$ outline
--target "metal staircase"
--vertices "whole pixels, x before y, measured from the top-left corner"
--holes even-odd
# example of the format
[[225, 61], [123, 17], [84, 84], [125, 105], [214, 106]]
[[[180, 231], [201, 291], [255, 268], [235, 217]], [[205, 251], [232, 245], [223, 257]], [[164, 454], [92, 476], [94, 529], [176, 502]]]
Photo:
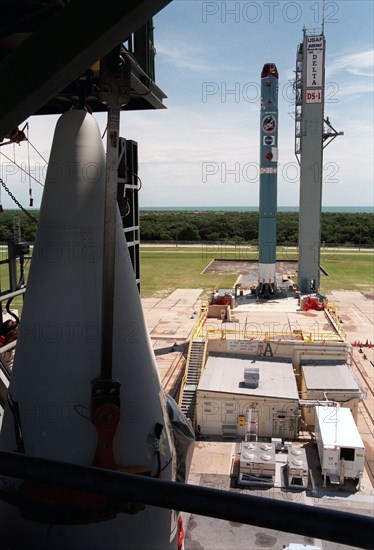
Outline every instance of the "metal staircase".
[[204, 365], [206, 352], [207, 342], [201, 339], [192, 339], [190, 343], [186, 366], [186, 371], [182, 383], [179, 404], [181, 409], [194, 425], [197, 387], [200, 379], [202, 369]]

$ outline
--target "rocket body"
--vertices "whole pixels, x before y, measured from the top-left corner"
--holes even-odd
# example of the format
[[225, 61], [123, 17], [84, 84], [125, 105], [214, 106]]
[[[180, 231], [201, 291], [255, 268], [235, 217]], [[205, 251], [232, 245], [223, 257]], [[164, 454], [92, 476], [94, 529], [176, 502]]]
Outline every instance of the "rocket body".
[[269, 63], [264, 65], [261, 75], [261, 104], [260, 127], [260, 187], [259, 210], [259, 269], [258, 294], [265, 295], [275, 294], [276, 286], [276, 225], [277, 203], [277, 172], [278, 150], [278, 72], [275, 64]]
[[[43, 198], [9, 393], [19, 408], [25, 455], [93, 466], [98, 442], [98, 436], [90, 414], [92, 381], [100, 376], [101, 356], [101, 338], [105, 173], [105, 155], [98, 126], [93, 116], [80, 110], [63, 114], [56, 127]], [[166, 413], [166, 406], [119, 213], [117, 217], [114, 296], [113, 377], [120, 382], [120, 417], [113, 443], [113, 451], [117, 469], [127, 471], [137, 467], [162, 480], [175, 480], [175, 454]], [[0, 537], [5, 548], [72, 549], [128, 549], [177, 548], [177, 512], [147, 506], [136, 514], [119, 513], [107, 520], [100, 516], [90, 523], [73, 525], [57, 525], [52, 522], [35, 521], [19, 509], [0, 500]], [[17, 447], [13, 410], [7, 405], [0, 438], [0, 449], [14, 451]], [[22, 480], [4, 479], [7, 486], [22, 493]], [[155, 424], [162, 427], [158, 440], [159, 455], [155, 450]], [[36, 488], [32, 497], [39, 495]]]

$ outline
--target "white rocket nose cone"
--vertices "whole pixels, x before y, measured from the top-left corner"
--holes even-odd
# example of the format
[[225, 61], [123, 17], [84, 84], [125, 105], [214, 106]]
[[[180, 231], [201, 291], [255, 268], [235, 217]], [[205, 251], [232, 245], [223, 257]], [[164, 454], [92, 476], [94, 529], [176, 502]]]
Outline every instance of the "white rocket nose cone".
[[[103, 218], [103, 206], [105, 187], [105, 156], [99, 129], [92, 115], [75, 110], [63, 115], [57, 123], [50, 158], [24, 306], [10, 389], [13, 399], [19, 403], [26, 453], [45, 457], [90, 464], [96, 438], [94, 426], [83, 417], [89, 416], [90, 397], [90, 375], [93, 379], [99, 373], [102, 258]], [[7, 410], [1, 436], [2, 446], [15, 451], [13, 420]], [[68, 440], [71, 444], [62, 444], [62, 440]]]
[[[98, 437], [91, 419], [91, 382], [100, 376], [105, 178], [105, 156], [98, 126], [91, 115], [81, 111], [70, 111], [59, 119], [54, 136], [22, 318], [10, 388], [12, 398], [20, 407], [20, 421], [26, 454], [91, 466], [94, 461]], [[139, 467], [164, 479], [174, 479], [174, 460], [156, 363], [144, 319], [141, 304], [120, 218], [118, 212], [116, 234], [114, 327], [113, 342], [113, 378], [120, 380], [120, 419], [113, 445], [115, 461], [119, 468]], [[123, 514], [112, 520], [80, 526], [49, 526], [20, 518], [18, 511], [0, 502], [0, 535], [10, 548], [24, 548], [29, 544], [39, 548], [88, 548], [92, 549], [125, 548], [134, 550], [157, 548], [176, 548], [176, 517], [175, 512], [149, 507], [134, 516]], [[14, 451], [17, 443], [12, 412], [7, 406], [0, 438], [0, 449]], [[163, 426], [159, 443], [160, 454], [156, 453], [155, 432], [156, 423]]]

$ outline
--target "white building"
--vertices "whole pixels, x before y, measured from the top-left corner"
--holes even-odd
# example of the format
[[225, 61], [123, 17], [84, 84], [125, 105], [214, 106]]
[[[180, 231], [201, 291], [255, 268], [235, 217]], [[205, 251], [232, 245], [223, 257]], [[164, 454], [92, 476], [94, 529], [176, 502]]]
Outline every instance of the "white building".
[[[351, 370], [347, 364], [332, 364], [310, 364], [302, 366], [301, 395], [302, 399], [308, 401], [335, 401], [342, 407], [349, 408], [355, 421], [357, 422], [358, 410], [358, 404], [362, 397], [362, 393], [354, 376]], [[308, 425], [310, 429], [314, 429], [315, 425], [315, 406], [311, 406], [302, 408], [302, 417]]]
[[[299, 396], [291, 361], [285, 361], [239, 355], [218, 353], [209, 355], [197, 389], [197, 422], [203, 435], [227, 438], [243, 437], [247, 434], [252, 440], [256, 437], [280, 437], [284, 439], [291, 439], [296, 437], [298, 428], [298, 402]], [[245, 383], [245, 372], [246, 368], [250, 379], [249, 383]]]
[[324, 479], [324, 485], [326, 485], [326, 477], [330, 477], [330, 482], [338, 484], [343, 483], [346, 478], [357, 479], [361, 480], [363, 474], [365, 461], [365, 447], [349, 408], [333, 407], [326, 407], [318, 406], [316, 409], [316, 439], [321, 466]]

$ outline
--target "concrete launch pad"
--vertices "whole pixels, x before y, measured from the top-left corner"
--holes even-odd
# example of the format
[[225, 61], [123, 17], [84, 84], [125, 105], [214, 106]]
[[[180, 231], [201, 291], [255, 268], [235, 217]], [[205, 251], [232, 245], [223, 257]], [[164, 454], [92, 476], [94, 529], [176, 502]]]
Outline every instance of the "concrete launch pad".
[[[142, 300], [145, 314], [155, 352], [160, 375], [164, 388], [172, 393], [176, 391], [184, 370], [189, 336], [196, 323], [200, 306], [200, 295], [203, 289], [179, 289], [163, 299], [151, 298]], [[233, 317], [239, 321], [230, 323], [215, 319], [208, 319], [209, 326], [217, 328], [216, 337], [220, 339], [222, 330], [226, 330], [225, 336], [227, 340], [238, 338], [234, 329], [244, 325], [250, 331], [257, 331], [259, 335], [271, 332], [283, 332], [284, 336], [289, 335], [295, 330], [302, 329], [304, 335], [312, 333], [317, 336], [327, 330], [332, 335], [332, 327], [323, 311], [313, 311], [303, 312], [299, 311], [298, 301], [294, 298], [258, 302], [244, 297], [238, 297], [239, 306], [233, 311]], [[374, 340], [374, 314], [373, 299], [359, 292], [334, 291], [327, 296], [330, 303], [337, 305], [342, 325], [347, 335], [347, 342], [351, 344]], [[374, 470], [374, 432], [372, 418], [374, 407], [373, 389], [374, 385], [373, 375], [374, 347], [363, 347], [360, 354], [360, 346], [354, 346], [352, 350], [353, 354], [352, 368], [359, 383], [366, 393], [365, 400], [360, 404], [357, 424], [366, 447], [367, 464]], [[216, 460], [226, 463], [222, 453], [223, 447], [216, 447], [211, 459], [206, 462], [208, 470], [203, 469], [199, 471], [213, 473], [219, 470], [214, 465]], [[195, 453], [194, 461], [200, 461], [199, 453]], [[230, 335], [230, 328], [235, 332]]]
[[[147, 298], [142, 300], [143, 307], [158, 365], [161, 379], [169, 390], [181, 374], [184, 364], [182, 360], [187, 347], [190, 334], [197, 321], [203, 289], [178, 289], [165, 298]], [[295, 337], [294, 331], [302, 330], [304, 334], [312, 334], [315, 338], [327, 332], [333, 334], [333, 329], [323, 311], [300, 311], [297, 299], [291, 297], [264, 301], [259, 304], [250, 294], [237, 297], [238, 306], [233, 310], [234, 321], [229, 323], [216, 319], [208, 319], [208, 325], [219, 330], [246, 327], [248, 331], [257, 332], [261, 335], [267, 333], [281, 333], [285, 337]], [[328, 296], [330, 302], [337, 305], [349, 342], [373, 340], [374, 309], [372, 301], [359, 292], [343, 292], [335, 291]], [[354, 353], [369, 371], [374, 357], [373, 349], [364, 349], [368, 360], [364, 361], [354, 347]], [[372, 380], [373, 372], [367, 372], [368, 379]], [[236, 338], [235, 333], [231, 338]]]
[[200, 296], [204, 289], [177, 289], [165, 298], [142, 298], [142, 305], [156, 358], [161, 380], [164, 388], [174, 396], [184, 368], [185, 360], [184, 355], [188, 346], [189, 336], [196, 323], [200, 307]]
[[[204, 273], [214, 273], [221, 274], [238, 273], [240, 277], [251, 282], [257, 283], [256, 276], [258, 279], [258, 260], [226, 260], [214, 259], [207, 267], [204, 271]], [[295, 276], [297, 272], [297, 261], [288, 261], [276, 261], [276, 269], [277, 275], [281, 275], [285, 273], [289, 273]]]
[[[188, 482], [194, 485], [258, 496], [313, 506], [319, 506], [344, 510], [365, 515], [372, 515], [372, 507], [373, 497], [370, 483], [366, 477], [363, 482], [363, 488], [359, 493], [333, 488], [323, 488], [318, 469], [318, 458], [316, 446], [311, 443], [306, 442], [308, 461], [312, 480], [307, 491], [303, 491], [288, 488], [281, 483], [281, 468], [277, 468], [276, 482], [274, 487], [267, 489], [237, 489], [230, 487], [230, 470], [231, 460], [236, 451], [236, 443], [199, 441], [195, 445], [195, 449]], [[345, 550], [347, 546], [282, 532], [189, 514], [183, 514], [184, 522], [187, 526], [185, 545], [185, 550], [234, 550], [262, 548], [282, 548], [292, 542], [319, 546], [323, 550]], [[278, 467], [287, 460], [287, 456], [280, 452], [277, 456]], [[292, 519], [289, 526], [292, 531]], [[303, 446], [304, 442], [295, 444]]]
[[[247, 289], [257, 285], [258, 281], [258, 260], [227, 260], [215, 259], [206, 267], [203, 273], [229, 274], [233, 273], [238, 274], [238, 278], [235, 284], [240, 284], [243, 289]], [[298, 274], [298, 262], [291, 260], [278, 260], [276, 263], [276, 276], [278, 284], [281, 288], [283, 282], [290, 281], [290, 284], [297, 282]], [[320, 267], [320, 276], [325, 276], [326, 272]]]
[[297, 295], [290, 292], [290, 296], [276, 297], [266, 300], [257, 301], [257, 296], [246, 291], [242, 296], [236, 297], [237, 307], [231, 311], [231, 322], [222, 322], [217, 319], [209, 319], [206, 326], [220, 328], [227, 331], [227, 338], [238, 338], [233, 332], [244, 331], [248, 338], [256, 339], [265, 337], [274, 339], [300, 339], [316, 341], [325, 339], [332, 340], [339, 338], [324, 311], [311, 310], [307, 311], [301, 311]]

